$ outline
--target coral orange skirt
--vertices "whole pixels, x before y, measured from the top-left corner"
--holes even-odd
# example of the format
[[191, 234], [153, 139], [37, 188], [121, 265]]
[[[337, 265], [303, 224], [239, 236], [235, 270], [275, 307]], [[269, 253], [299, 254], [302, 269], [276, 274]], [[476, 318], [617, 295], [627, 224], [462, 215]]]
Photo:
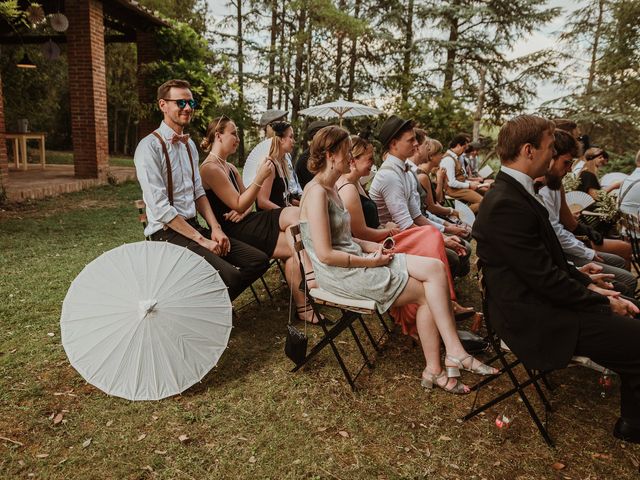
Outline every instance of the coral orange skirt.
[[[452, 301], [456, 299], [453, 285], [453, 281], [449, 267], [442, 235], [437, 228], [428, 225], [408, 229], [394, 236], [395, 246], [395, 252], [440, 259], [445, 265], [449, 281], [450, 294]], [[416, 321], [417, 304], [409, 304], [402, 307], [391, 308], [390, 312], [397, 324], [401, 325], [404, 334], [411, 335], [417, 334]]]

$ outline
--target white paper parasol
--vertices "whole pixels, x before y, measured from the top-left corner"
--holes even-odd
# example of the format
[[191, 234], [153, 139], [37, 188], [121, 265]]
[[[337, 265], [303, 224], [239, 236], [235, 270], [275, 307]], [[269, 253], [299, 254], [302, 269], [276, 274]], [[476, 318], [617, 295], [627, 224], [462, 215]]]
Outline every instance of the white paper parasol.
[[308, 108], [297, 112], [302, 115], [326, 118], [338, 117], [341, 125], [343, 118], [347, 117], [368, 116], [375, 116], [379, 115], [383, 112], [375, 108], [340, 99], [336, 101]]
[[264, 159], [268, 156], [271, 145], [271, 138], [267, 138], [254, 147], [248, 156], [243, 167], [242, 176], [245, 187], [248, 187], [255, 177], [259, 166]]
[[454, 209], [459, 212], [461, 221], [470, 226], [473, 226], [475, 219], [475, 215], [472, 210], [468, 206], [468, 205], [458, 200], [454, 200]]
[[227, 344], [232, 324], [231, 304], [226, 287], [216, 270], [201, 257], [185, 248], [165, 242], [148, 241], [124, 245], [105, 253], [86, 266], [73, 282], [64, 300], [61, 318], [62, 343], [73, 367], [90, 383], [108, 394], [132, 400], [156, 400], [182, 392], [201, 379], [218, 361]]

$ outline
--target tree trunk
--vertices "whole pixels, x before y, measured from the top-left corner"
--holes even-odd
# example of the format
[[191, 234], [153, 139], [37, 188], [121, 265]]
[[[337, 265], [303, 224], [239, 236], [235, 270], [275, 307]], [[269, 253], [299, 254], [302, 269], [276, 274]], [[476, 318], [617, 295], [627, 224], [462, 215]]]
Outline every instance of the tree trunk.
[[486, 76], [486, 68], [484, 65], [480, 65], [478, 70], [479, 76], [479, 83], [477, 100], [476, 109], [474, 113], [473, 122], [473, 141], [476, 142], [479, 140], [480, 133], [480, 129], [484, 106], [485, 100]]
[[[349, 56], [348, 84], [347, 96], [347, 100], [353, 101], [354, 97], [355, 83], [355, 72], [357, 60], [357, 35], [352, 35], [351, 40], [351, 46]], [[361, 4], [362, 0], [355, 0], [354, 18], [359, 18]]]
[[270, 39], [269, 62], [269, 71], [267, 97], [267, 109], [273, 109], [273, 104], [275, 73], [276, 51], [278, 11], [277, 8], [278, 4], [277, 0], [271, 0], [271, 26]]
[[[243, 52], [243, 44], [242, 29], [243, 25], [242, 4], [242, 0], [236, 0], [237, 12], [237, 51], [238, 73], [238, 109], [242, 118], [244, 119], [244, 97]], [[243, 122], [239, 122], [238, 127], [239, 144], [238, 151], [239, 164], [242, 166], [244, 162], [245, 155], [244, 146], [244, 135]]]
[[291, 115], [292, 121], [296, 121], [301, 104], [302, 77], [305, 59], [305, 51], [304, 51], [306, 36], [305, 34], [306, 22], [307, 5], [303, 5], [298, 14], [298, 21], [295, 46], [296, 51], [293, 92], [291, 101], [292, 117]]
[[310, 105], [310, 97], [311, 75], [312, 53], [313, 35], [311, 19], [308, 23], [307, 43], [306, 66], [306, 70], [305, 89], [306, 93], [305, 98], [305, 108], [308, 108]]
[[[342, 91], [341, 87], [343, 68], [343, 62], [342, 58], [343, 54], [344, 32], [340, 31], [337, 35], [336, 56], [335, 70], [336, 70], [334, 89], [334, 94], [336, 99], [342, 97]], [[345, 11], [346, 7], [346, 0], [339, 0], [339, 11]]]
[[[455, 69], [455, 65], [457, 50], [457, 46], [455, 44], [447, 46], [446, 55], [446, 59], [444, 75], [443, 90], [445, 92], [451, 92], [452, 91]], [[459, 22], [456, 16], [457, 12], [454, 11], [452, 14], [447, 14], [446, 18], [449, 25], [449, 35], [448, 42], [457, 42], [458, 38], [458, 34]], [[459, 6], [461, 0], [456, 0], [451, 4], [455, 7]]]
[[585, 92], [589, 96], [592, 92], [596, 74], [597, 60], [597, 53], [598, 51], [601, 33], [604, 9], [604, 0], [598, 0], [598, 16], [596, 25], [596, 29], [594, 33], [594, 40], [591, 51], [591, 59], [589, 69], [588, 81]]
[[124, 155], [128, 155], [130, 150], [129, 147], [129, 136], [131, 128], [131, 122], [132, 114], [131, 107], [129, 107], [127, 114], [126, 127], [124, 131], [124, 135], [123, 150]]
[[409, 0], [407, 7], [405, 29], [405, 36], [403, 62], [401, 85], [401, 102], [403, 106], [408, 104], [409, 91], [412, 85], [411, 70], [411, 63], [413, 47], [413, 26], [414, 4], [414, 0]]

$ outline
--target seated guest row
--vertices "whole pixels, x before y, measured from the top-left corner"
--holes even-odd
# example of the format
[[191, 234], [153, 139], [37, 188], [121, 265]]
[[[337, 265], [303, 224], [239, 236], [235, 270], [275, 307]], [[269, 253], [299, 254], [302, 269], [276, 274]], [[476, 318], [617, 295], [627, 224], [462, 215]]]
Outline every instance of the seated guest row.
[[[191, 120], [196, 104], [186, 81], [173, 80], [159, 87], [158, 104], [165, 118], [158, 129], [140, 142], [135, 155], [135, 162], [150, 222], [146, 234], [153, 240], [168, 241], [185, 246], [200, 254], [219, 271], [233, 299], [266, 271], [269, 257], [284, 260], [286, 274], [301, 320], [316, 323], [324, 320], [315, 317], [298, 287], [301, 281], [288, 228], [299, 221], [299, 207], [292, 206], [288, 178], [290, 173], [287, 158], [294, 145], [293, 130], [285, 121], [272, 123], [269, 151], [259, 166], [255, 178], [246, 186], [238, 171], [227, 159], [236, 150], [239, 141], [234, 121], [222, 115], [211, 122], [202, 145], [208, 156], [199, 168], [195, 146], [184, 130]], [[466, 247], [456, 236], [443, 236], [440, 230], [457, 228], [447, 222], [429, 223], [418, 208], [415, 220], [401, 228], [389, 223], [383, 236], [395, 236], [401, 249], [421, 255], [408, 263], [423, 272], [410, 274], [418, 280], [409, 282], [410, 292], [399, 302], [394, 301], [408, 283], [409, 273], [400, 274], [400, 283], [393, 296], [378, 304], [381, 312], [391, 306], [406, 307], [401, 322], [406, 332], [412, 334], [422, 343], [428, 363], [423, 373], [424, 385], [437, 385], [455, 393], [467, 393], [466, 387], [456, 379], [461, 368], [485, 374], [493, 373], [494, 369], [484, 366], [466, 353], [456, 333], [452, 301], [455, 297], [444, 248], [445, 244], [455, 249], [454, 256], [469, 257]], [[416, 146], [413, 124], [400, 119], [400, 129], [395, 119], [386, 139], [391, 160], [400, 155], [405, 160], [414, 155]], [[332, 156], [346, 149], [347, 154], [341, 154], [341, 171], [335, 173], [334, 183], [355, 165], [350, 156], [351, 140], [345, 130], [337, 129], [340, 142], [330, 148]], [[440, 334], [447, 344], [446, 372], [442, 369], [438, 356]], [[391, 248], [383, 254], [371, 256], [373, 263], [382, 265], [394, 255]], [[414, 176], [408, 174], [411, 197], [418, 198]], [[331, 281], [317, 272], [318, 282], [331, 290]], [[374, 253], [382, 248], [364, 240], [358, 240]], [[427, 292], [415, 282], [439, 284]], [[198, 212], [211, 228], [202, 229], [196, 218]], [[364, 279], [370, 269], [361, 269], [353, 274]], [[340, 227], [351, 235], [350, 224]], [[465, 310], [454, 304], [456, 313]], [[414, 223], [422, 229], [409, 229]], [[311, 252], [314, 245], [307, 245]]]
[[[467, 181], [468, 190], [479, 195], [477, 220], [473, 230], [488, 289], [488, 306], [497, 331], [529, 368], [544, 369], [562, 368], [574, 354], [585, 355], [622, 375], [622, 414], [614, 432], [618, 437], [640, 442], [640, 359], [635, 348], [640, 332], [640, 324], [633, 317], [639, 309], [611, 289], [598, 265], [586, 264], [580, 273], [566, 258], [556, 236], [567, 235], [549, 221], [549, 216], [569, 232], [587, 228], [564, 220], [563, 192], [554, 189], [575, 153], [575, 143], [546, 120], [526, 115], [508, 122], [499, 134], [498, 149], [503, 165], [495, 183], [482, 199], [479, 179], [463, 156], [460, 141], [452, 142], [441, 169], [442, 146], [408, 121], [392, 115], [382, 126], [379, 137], [384, 160], [367, 193], [360, 180], [369, 175], [373, 160], [373, 147], [366, 139], [355, 137], [340, 127], [326, 126], [314, 130], [305, 167], [311, 175], [297, 207], [291, 184], [290, 154], [294, 145], [292, 126], [282, 120], [271, 123], [268, 150], [259, 164], [255, 177], [245, 184], [236, 168], [227, 161], [239, 144], [235, 122], [224, 116], [212, 120], [201, 147], [209, 154], [199, 169], [195, 144], [184, 133], [196, 105], [187, 82], [174, 80], [158, 88], [158, 103], [165, 119], [157, 130], [140, 142], [134, 157], [150, 223], [145, 233], [153, 240], [176, 242], [200, 254], [219, 271], [232, 299], [267, 270], [270, 258], [282, 259], [300, 319], [311, 323], [323, 322], [306, 305], [289, 229], [299, 222], [303, 241], [319, 286], [339, 296], [375, 301], [379, 313], [390, 309], [404, 332], [419, 340], [425, 360], [421, 383], [426, 388], [439, 387], [450, 393], [463, 394], [470, 392], [460, 378], [461, 370], [489, 376], [498, 372], [467, 353], [456, 331], [454, 315], [463, 308], [456, 304], [452, 273], [468, 273], [468, 229], [455, 223], [456, 211], [440, 204], [442, 192], [452, 192], [448, 174], [452, 160], [457, 181]], [[546, 185], [547, 206], [534, 190], [534, 177]], [[211, 228], [203, 229], [195, 217], [199, 212]], [[444, 362], [440, 353], [441, 341], [445, 348]], [[437, 171], [433, 186], [429, 173]]]

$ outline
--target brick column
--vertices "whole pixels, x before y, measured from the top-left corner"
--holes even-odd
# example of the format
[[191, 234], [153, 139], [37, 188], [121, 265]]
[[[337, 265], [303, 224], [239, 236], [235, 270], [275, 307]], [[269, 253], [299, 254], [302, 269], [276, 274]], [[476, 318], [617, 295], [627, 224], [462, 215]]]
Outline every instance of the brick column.
[[75, 173], [76, 177], [106, 178], [108, 167], [107, 95], [106, 86], [103, 6], [99, 0], [65, 0], [65, 13], [70, 21], [67, 36], [69, 80], [69, 89]]
[[137, 58], [138, 69], [137, 74], [137, 83], [139, 100], [142, 104], [152, 106], [151, 111], [146, 111], [139, 120], [138, 129], [138, 140], [144, 137], [157, 128], [162, 118], [157, 106], [157, 86], [150, 85], [142, 71], [141, 67], [158, 59], [158, 54], [154, 36], [154, 32], [138, 30], [136, 34]]
[[8, 177], [8, 157], [5, 133], [6, 131], [4, 115], [4, 106], [2, 86], [2, 80], [0, 76], [0, 197], [2, 193], [2, 189], [7, 189]]

